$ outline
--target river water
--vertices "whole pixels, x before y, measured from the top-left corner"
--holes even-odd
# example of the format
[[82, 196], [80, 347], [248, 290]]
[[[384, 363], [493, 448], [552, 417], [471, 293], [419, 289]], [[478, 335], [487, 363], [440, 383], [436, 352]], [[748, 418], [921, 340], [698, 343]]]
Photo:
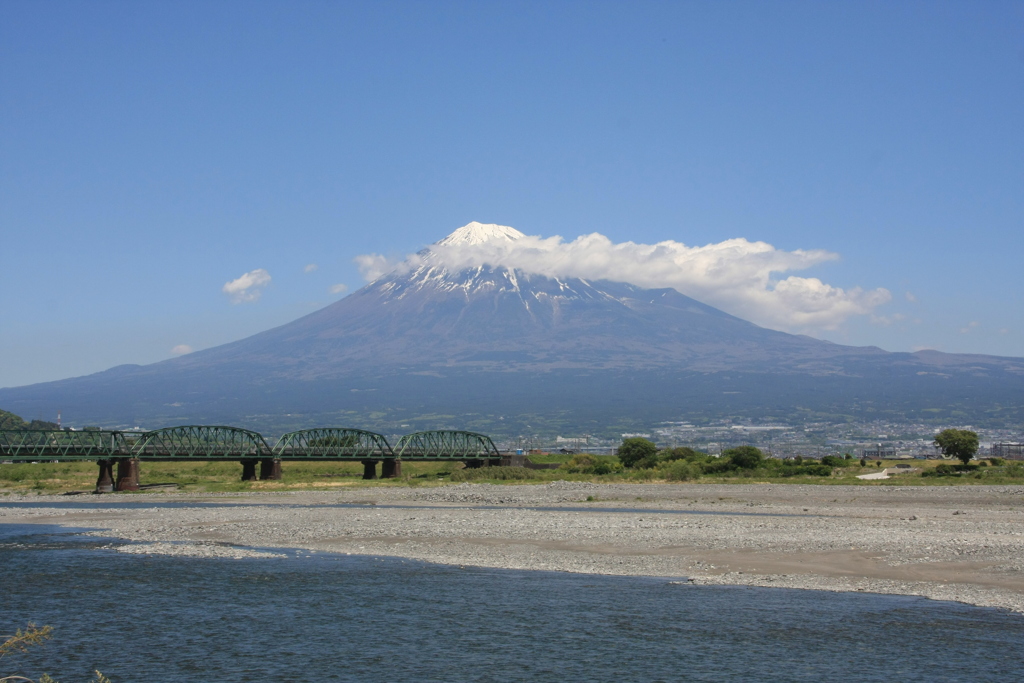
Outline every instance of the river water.
[[55, 626], [54, 639], [26, 654], [11, 655], [0, 662], [0, 676], [16, 672], [36, 677], [45, 670], [63, 683], [84, 681], [98, 668], [118, 683], [202, 681], [531, 681], [564, 683], [579, 681], [1017, 681], [1024, 670], [1024, 617], [1002, 611], [909, 597], [755, 588], [694, 586], [668, 580], [449, 567], [393, 559], [291, 552], [283, 559], [202, 559], [121, 554], [105, 547], [109, 542], [55, 527], [0, 524], [0, 632], [31, 622]]

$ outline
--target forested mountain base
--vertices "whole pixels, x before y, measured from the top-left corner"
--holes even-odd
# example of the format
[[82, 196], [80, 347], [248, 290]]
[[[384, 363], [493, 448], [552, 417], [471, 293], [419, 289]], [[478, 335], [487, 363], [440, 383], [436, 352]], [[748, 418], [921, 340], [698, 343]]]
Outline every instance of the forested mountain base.
[[0, 409], [0, 429], [35, 429], [42, 430], [59, 429], [56, 423], [36, 419], [28, 422], [21, 417], [13, 413]]

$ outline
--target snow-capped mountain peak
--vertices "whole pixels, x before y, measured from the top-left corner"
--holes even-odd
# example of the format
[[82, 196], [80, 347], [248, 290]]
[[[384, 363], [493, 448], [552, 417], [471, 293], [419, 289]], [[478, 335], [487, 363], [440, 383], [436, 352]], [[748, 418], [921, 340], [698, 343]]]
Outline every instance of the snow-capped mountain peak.
[[474, 221], [456, 230], [435, 244], [440, 246], [473, 245], [482, 244], [495, 241], [510, 240], [516, 240], [526, 236], [523, 233], [511, 227], [494, 224], [484, 224]]

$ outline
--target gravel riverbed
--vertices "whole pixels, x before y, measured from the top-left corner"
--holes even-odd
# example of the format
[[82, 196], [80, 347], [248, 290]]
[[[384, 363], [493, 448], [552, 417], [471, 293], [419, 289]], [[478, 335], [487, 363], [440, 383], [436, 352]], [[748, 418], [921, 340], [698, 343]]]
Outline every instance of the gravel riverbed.
[[[294, 492], [205, 495], [153, 493], [96, 497], [75, 498], [60, 496], [8, 496], [0, 501], [0, 523], [43, 523], [94, 528], [97, 535], [137, 542], [116, 548], [122, 552], [217, 557], [289, 556], [273, 550], [286, 548], [377, 556], [393, 556], [453, 565], [668, 577], [700, 584], [731, 584], [917, 595], [1024, 612], [1024, 486], [849, 486], [669, 484], [603, 484], [555, 482], [543, 485], [462, 484], [428, 488], [377, 487]], [[39, 507], [9, 505], [30, 500]]]

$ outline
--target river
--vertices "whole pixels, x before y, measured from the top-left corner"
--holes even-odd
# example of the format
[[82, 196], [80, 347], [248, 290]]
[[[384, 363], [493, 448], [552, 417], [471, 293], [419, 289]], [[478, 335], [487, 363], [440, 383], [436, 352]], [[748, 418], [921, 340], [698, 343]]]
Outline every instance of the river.
[[273, 559], [205, 559], [121, 554], [109, 548], [112, 542], [58, 527], [0, 524], [0, 611], [5, 632], [29, 622], [54, 626], [54, 637], [45, 645], [0, 661], [0, 673], [37, 676], [45, 670], [62, 683], [84, 681], [98, 668], [115, 682], [246, 681], [711, 681], [1013, 681], [1024, 671], [1024, 617], [1004, 611], [910, 597], [761, 588], [694, 586], [679, 580], [450, 567], [397, 559], [287, 551], [287, 557]]

